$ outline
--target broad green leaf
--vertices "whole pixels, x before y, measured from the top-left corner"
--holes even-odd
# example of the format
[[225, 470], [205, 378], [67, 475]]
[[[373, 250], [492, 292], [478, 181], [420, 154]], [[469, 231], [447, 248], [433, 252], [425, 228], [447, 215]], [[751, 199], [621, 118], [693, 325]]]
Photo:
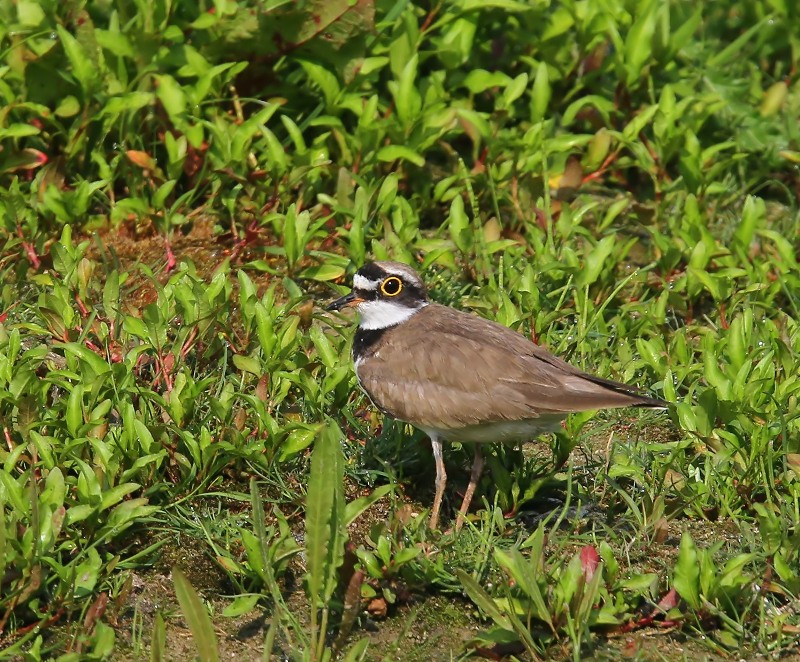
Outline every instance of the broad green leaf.
[[534, 615], [540, 620], [546, 623], [554, 631], [552, 619], [537, 581], [536, 570], [539, 560], [533, 557], [527, 561], [518, 550], [513, 548], [507, 551], [497, 548], [494, 552], [498, 565], [513, 579], [528, 599], [532, 602]]
[[299, 428], [292, 430], [289, 434], [280, 451], [279, 460], [283, 462], [309, 447], [320, 432], [321, 426], [318, 425]]
[[35, 27], [40, 26], [45, 19], [45, 13], [38, 1], [32, 0], [18, 0], [16, 4], [17, 16], [21, 25], [28, 27]]
[[181, 127], [185, 126], [185, 116], [187, 108], [187, 100], [186, 95], [179, 83], [171, 76], [167, 74], [157, 75], [154, 76], [157, 82], [156, 95], [161, 102], [168, 114], [171, 120], [176, 126]]
[[228, 605], [223, 610], [223, 616], [231, 618], [241, 616], [250, 612], [253, 610], [261, 597], [259, 594], [246, 594], [238, 596]]
[[345, 525], [349, 527], [354, 521], [370, 507], [394, 489], [394, 485], [384, 485], [375, 488], [368, 496], [360, 497], [346, 504], [344, 515]]
[[[498, 71], [492, 72], [482, 69], [473, 69], [467, 75], [462, 84], [473, 94], [478, 94], [490, 88], [503, 88], [513, 83], [516, 92], [524, 75], [524, 83], [522, 89], [524, 91], [527, 80], [527, 74], [522, 74], [513, 80], [505, 73]], [[518, 92], [509, 103], [519, 97], [522, 92]]]
[[752, 504], [757, 514], [758, 526], [763, 543], [763, 552], [769, 555], [773, 555], [778, 552], [784, 540], [784, 533], [780, 518], [776, 514], [771, 506], [767, 504], [756, 503]]
[[739, 224], [733, 235], [733, 243], [739, 247], [742, 251], [749, 251], [757, 228], [765, 223], [766, 219], [766, 208], [765, 201], [761, 198], [753, 196], [747, 196], [742, 210]]
[[328, 338], [320, 326], [315, 324], [311, 328], [309, 332], [310, 337], [317, 351], [319, 358], [326, 367], [331, 369], [337, 366], [339, 362], [338, 354], [334, 350]]
[[96, 659], [109, 659], [114, 649], [116, 634], [114, 628], [99, 620], [95, 625], [92, 635], [92, 656]]
[[81, 344], [72, 342], [68, 343], [54, 343], [55, 347], [63, 348], [66, 352], [75, 356], [86, 363], [93, 372], [92, 378], [103, 376], [110, 372], [111, 369], [108, 363], [98, 355], [98, 353]]
[[118, 271], [114, 269], [107, 275], [103, 290], [103, 306], [105, 314], [110, 320], [116, 321], [119, 312], [120, 290], [120, 276]]
[[415, 53], [406, 64], [403, 69], [394, 91], [394, 96], [397, 115], [403, 125], [407, 127], [417, 119], [421, 109], [421, 98], [415, 86], [416, 82], [418, 59], [418, 54]]
[[626, 84], [629, 88], [634, 86], [642, 76], [645, 65], [651, 59], [653, 44], [653, 37], [656, 26], [658, 3], [654, 0], [650, 0], [645, 3], [639, 3], [637, 9], [638, 15], [630, 29], [625, 41], [625, 54]]
[[76, 38], [60, 25], [55, 26], [66, 55], [71, 67], [71, 71], [79, 83], [85, 96], [88, 97], [92, 92], [100, 81], [100, 77], [93, 62]]
[[584, 264], [576, 279], [576, 287], [582, 288], [592, 284], [597, 281], [603, 270], [604, 266], [611, 267], [606, 264], [619, 240], [614, 235], [609, 235], [600, 240], [588, 253], [585, 258]]
[[129, 482], [131, 483], [123, 483], [103, 492], [100, 509], [104, 510], [119, 503], [123, 498], [139, 489], [141, 485], [137, 483]]
[[102, 564], [100, 556], [95, 547], [90, 547], [86, 550], [84, 559], [76, 566], [76, 570], [74, 596], [79, 599], [88, 597], [93, 593], [98, 580]]
[[376, 158], [381, 161], [388, 162], [399, 160], [406, 160], [420, 167], [425, 166], [425, 158], [414, 150], [408, 147], [400, 145], [388, 145], [381, 148], [377, 153]]
[[696, 546], [689, 533], [684, 532], [682, 537], [678, 556], [673, 575], [673, 586], [684, 600], [694, 609], [699, 609], [701, 605], [699, 591], [700, 568]]
[[316, 622], [316, 609], [328, 603], [336, 587], [338, 569], [343, 559], [346, 536], [344, 513], [344, 492], [343, 488], [344, 468], [341, 444], [343, 436], [337, 425], [329, 420], [318, 434], [312, 455], [306, 503], [306, 554], [308, 594], [311, 600], [312, 622]]
[[448, 227], [451, 238], [458, 249], [463, 253], [467, 253], [471, 247], [472, 241], [470, 230], [471, 223], [466, 213], [464, 203], [463, 197], [459, 195], [453, 198], [450, 208], [450, 213], [447, 220]]
[[510, 107], [517, 99], [521, 97], [528, 85], [529, 78], [527, 73], [523, 72], [510, 81], [505, 88], [502, 97], [503, 105], [506, 107]]
[[247, 372], [260, 377], [263, 373], [263, 368], [261, 363], [256, 359], [252, 357], [239, 354], [233, 355], [233, 364], [239, 371]]
[[160, 510], [160, 507], [147, 505], [149, 500], [143, 497], [128, 500], [120, 503], [111, 510], [105, 523], [104, 530], [113, 533], [117, 533], [125, 529], [136, 521], [147, 517]]
[[191, 632], [197, 650], [199, 661], [204, 662], [219, 662], [218, 645], [213, 624], [206, 608], [199, 596], [183, 572], [177, 568], [172, 568], [172, 575], [176, 596], [180, 605], [182, 613]]
[[530, 114], [532, 123], [539, 122], [545, 119], [552, 94], [549, 78], [548, 68], [546, 62], [540, 62], [537, 67], [531, 92]]
[[83, 415], [83, 384], [76, 384], [72, 389], [67, 399], [67, 404], [65, 414], [65, 420], [69, 433], [74, 437], [78, 437], [84, 422]]
[[154, 103], [156, 96], [150, 92], [136, 91], [119, 96], [110, 98], [104, 106], [99, 110], [99, 116], [107, 116], [115, 119], [120, 114], [138, 110]]
[[741, 553], [728, 560], [723, 567], [718, 577], [719, 586], [725, 587], [730, 586], [738, 587], [753, 580], [752, 577], [744, 574], [744, 567], [759, 557], [754, 553]]
[[298, 274], [300, 278], [304, 278], [321, 282], [327, 282], [339, 279], [343, 277], [345, 273], [345, 269], [341, 265], [327, 264], [308, 267]]
[[478, 582], [470, 575], [458, 567], [456, 574], [462, 586], [465, 590], [472, 601], [488, 616], [498, 625], [507, 630], [513, 630], [511, 621], [508, 615], [500, 610], [494, 600]]
[[22, 138], [40, 134], [41, 130], [33, 125], [27, 124], [15, 123], [6, 127], [0, 128], [0, 139], [15, 138]]

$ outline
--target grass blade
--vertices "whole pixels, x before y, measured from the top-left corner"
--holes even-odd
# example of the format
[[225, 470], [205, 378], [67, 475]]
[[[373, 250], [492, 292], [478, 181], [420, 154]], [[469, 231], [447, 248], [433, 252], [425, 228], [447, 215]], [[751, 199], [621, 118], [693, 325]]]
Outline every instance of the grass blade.
[[151, 641], [150, 662], [161, 662], [165, 661], [166, 635], [164, 621], [161, 612], [157, 612], [154, 619]]

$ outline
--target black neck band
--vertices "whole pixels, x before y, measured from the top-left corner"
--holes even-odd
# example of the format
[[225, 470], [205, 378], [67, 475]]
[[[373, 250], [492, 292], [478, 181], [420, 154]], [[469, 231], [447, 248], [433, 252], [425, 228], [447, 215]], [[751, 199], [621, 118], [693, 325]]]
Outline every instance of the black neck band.
[[358, 329], [355, 334], [353, 344], [353, 356], [355, 362], [364, 356], [369, 353], [371, 348], [378, 342], [383, 335], [391, 326], [378, 329]]

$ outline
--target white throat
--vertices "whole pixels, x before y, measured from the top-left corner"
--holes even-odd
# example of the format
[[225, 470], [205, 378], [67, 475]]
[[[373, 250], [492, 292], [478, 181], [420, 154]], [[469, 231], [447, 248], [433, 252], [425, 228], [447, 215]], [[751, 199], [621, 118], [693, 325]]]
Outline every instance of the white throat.
[[398, 325], [408, 319], [429, 303], [423, 301], [417, 308], [411, 308], [393, 302], [382, 300], [362, 302], [356, 307], [361, 318], [359, 328], [363, 330], [378, 330]]

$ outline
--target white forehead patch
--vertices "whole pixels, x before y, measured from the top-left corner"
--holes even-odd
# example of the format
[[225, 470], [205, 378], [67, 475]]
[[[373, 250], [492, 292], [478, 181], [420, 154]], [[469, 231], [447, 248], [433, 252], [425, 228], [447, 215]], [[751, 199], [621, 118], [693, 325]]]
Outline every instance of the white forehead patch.
[[353, 289], [364, 290], [376, 290], [379, 285], [379, 281], [372, 281], [358, 274], [355, 274], [353, 280]]
[[408, 319], [422, 308], [428, 304], [422, 301], [420, 307], [411, 307], [392, 301], [377, 300], [362, 302], [356, 306], [361, 318], [359, 328], [363, 330], [375, 330], [387, 328], [400, 324]]

